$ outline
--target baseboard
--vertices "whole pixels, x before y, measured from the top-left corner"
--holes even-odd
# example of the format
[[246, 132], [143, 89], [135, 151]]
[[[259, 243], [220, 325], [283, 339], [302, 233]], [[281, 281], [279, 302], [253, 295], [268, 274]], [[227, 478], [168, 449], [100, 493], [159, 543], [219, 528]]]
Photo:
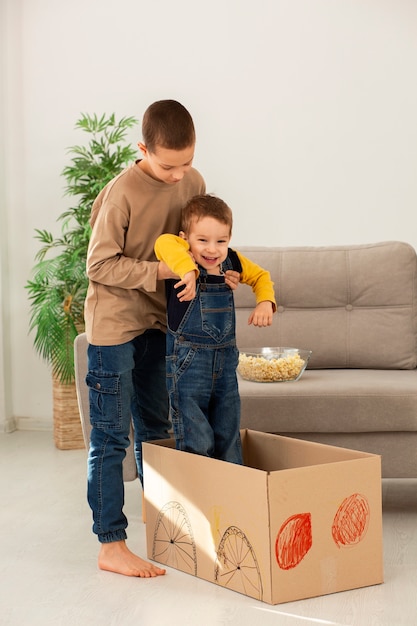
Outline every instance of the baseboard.
[[48, 421], [40, 418], [26, 417], [15, 418], [16, 424], [15, 430], [34, 431], [53, 431], [53, 426], [52, 421]]

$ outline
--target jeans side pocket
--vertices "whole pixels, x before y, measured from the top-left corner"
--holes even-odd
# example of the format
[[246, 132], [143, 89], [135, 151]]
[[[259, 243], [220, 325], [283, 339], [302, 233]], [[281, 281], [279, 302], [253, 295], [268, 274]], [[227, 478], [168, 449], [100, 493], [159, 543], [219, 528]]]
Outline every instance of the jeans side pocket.
[[120, 386], [120, 376], [117, 374], [103, 374], [99, 375], [93, 372], [89, 372], [86, 377], [86, 383], [89, 388], [90, 420], [92, 426], [101, 429], [109, 429], [120, 430], [122, 422], [121, 397]]

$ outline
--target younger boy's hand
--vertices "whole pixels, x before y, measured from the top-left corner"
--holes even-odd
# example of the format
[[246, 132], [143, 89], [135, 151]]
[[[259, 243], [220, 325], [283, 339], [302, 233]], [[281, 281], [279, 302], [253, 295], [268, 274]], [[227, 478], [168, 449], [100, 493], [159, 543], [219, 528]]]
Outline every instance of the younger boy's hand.
[[236, 271], [232, 270], [227, 270], [225, 273], [225, 283], [233, 290], [235, 290], [239, 284], [240, 280], [240, 273]]
[[196, 294], [196, 271], [190, 271], [185, 274], [182, 280], [181, 280], [174, 285], [174, 289], [181, 289], [177, 296], [180, 302], [186, 301], [190, 301], [195, 298]]
[[251, 314], [248, 320], [248, 324], [253, 324], [254, 326], [263, 327], [268, 326], [272, 324], [273, 312], [273, 307], [272, 302], [268, 301], [264, 301], [259, 303]]

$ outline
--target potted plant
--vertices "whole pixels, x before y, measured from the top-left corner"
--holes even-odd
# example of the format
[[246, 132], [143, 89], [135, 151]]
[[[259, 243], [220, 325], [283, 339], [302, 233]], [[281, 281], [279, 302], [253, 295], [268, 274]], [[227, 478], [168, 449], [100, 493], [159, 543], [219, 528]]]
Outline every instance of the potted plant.
[[[34, 331], [34, 348], [51, 367], [54, 391], [54, 421], [55, 443], [60, 448], [83, 447], [83, 442], [75, 390], [74, 356], [73, 347], [75, 337], [84, 330], [84, 303], [88, 282], [85, 270], [87, 250], [90, 234], [90, 217], [92, 205], [100, 190], [130, 162], [135, 158], [136, 152], [130, 145], [124, 143], [127, 131], [138, 122], [134, 117], [125, 117], [117, 121], [114, 114], [101, 116], [82, 114], [75, 127], [89, 134], [87, 144], [72, 146], [68, 151], [71, 156], [71, 163], [63, 169], [62, 174], [66, 181], [65, 193], [74, 199], [74, 204], [56, 218], [61, 222], [61, 233], [56, 237], [49, 231], [36, 229], [35, 237], [42, 245], [36, 256], [32, 277], [27, 283], [31, 310], [30, 331]], [[70, 425], [69, 403], [75, 413], [75, 419]], [[62, 425], [59, 414], [62, 410]]]

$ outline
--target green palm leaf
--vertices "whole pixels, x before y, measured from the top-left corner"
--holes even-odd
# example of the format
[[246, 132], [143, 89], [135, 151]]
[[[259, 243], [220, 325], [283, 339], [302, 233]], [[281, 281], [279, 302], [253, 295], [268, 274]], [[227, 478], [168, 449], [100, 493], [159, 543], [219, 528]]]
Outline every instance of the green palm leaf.
[[35, 238], [42, 244], [36, 255], [32, 276], [25, 286], [28, 291], [31, 310], [29, 329], [34, 335], [34, 349], [51, 366], [52, 372], [61, 383], [67, 384], [75, 381], [73, 347], [75, 337], [84, 330], [84, 305], [88, 284], [85, 268], [88, 244], [91, 231], [89, 223], [92, 205], [100, 190], [135, 158], [136, 152], [131, 146], [123, 144], [128, 130], [138, 124], [134, 117], [124, 117], [117, 121], [114, 113], [108, 116], [102, 116], [82, 114], [76, 124], [77, 128], [88, 134], [89, 139], [86, 145], [74, 145], [68, 151], [71, 156], [71, 163], [64, 168], [62, 174], [66, 181], [65, 194], [75, 199], [75, 204], [59, 215], [57, 219], [61, 224], [61, 232], [57, 235], [43, 229], [35, 229]]

